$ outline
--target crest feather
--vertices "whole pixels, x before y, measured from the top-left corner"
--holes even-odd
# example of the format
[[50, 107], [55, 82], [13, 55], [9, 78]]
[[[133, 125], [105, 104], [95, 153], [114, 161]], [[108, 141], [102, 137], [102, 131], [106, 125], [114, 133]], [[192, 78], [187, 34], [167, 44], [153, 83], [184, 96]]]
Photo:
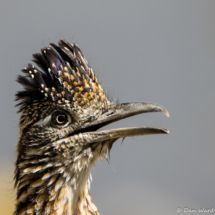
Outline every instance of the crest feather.
[[90, 105], [94, 102], [107, 104], [108, 101], [90, 66], [89, 66], [80, 49], [76, 44], [70, 44], [64, 40], [59, 40], [58, 46], [52, 43], [50, 47], [42, 49], [41, 52], [33, 55], [33, 61], [37, 66], [30, 64], [24, 69], [22, 71], [24, 75], [19, 75], [16, 81], [23, 86], [24, 90], [16, 93], [16, 101], [21, 101], [16, 105], [21, 107], [19, 111], [25, 110], [35, 102], [43, 100], [48, 100], [60, 104], [69, 104], [73, 106], [77, 105], [81, 106]]

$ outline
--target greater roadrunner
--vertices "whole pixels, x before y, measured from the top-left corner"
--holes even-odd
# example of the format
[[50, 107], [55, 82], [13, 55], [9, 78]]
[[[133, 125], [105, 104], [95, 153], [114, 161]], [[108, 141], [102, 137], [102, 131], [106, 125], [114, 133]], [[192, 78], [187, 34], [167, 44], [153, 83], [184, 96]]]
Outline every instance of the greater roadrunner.
[[79, 48], [76, 44], [70, 44], [64, 40], [60, 40], [58, 46], [54, 44], [47, 48], [42, 49], [40, 53], [33, 55], [33, 60], [37, 66], [30, 64], [23, 70], [24, 76], [18, 76], [17, 81], [23, 86], [24, 90], [20, 91], [16, 94], [16, 100], [21, 101], [16, 105], [20, 106], [21, 117], [19, 122], [20, 128], [20, 136], [17, 148], [17, 157], [15, 173], [15, 186], [17, 190], [16, 207], [14, 215], [25, 215], [29, 214], [36, 215], [99, 215], [98, 210], [92, 201], [89, 193], [92, 168], [100, 158], [103, 159], [111, 149], [113, 144], [117, 139], [132, 136], [169, 133], [167, 129], [161, 128], [141, 127], [143, 128], [125, 128], [97, 131], [102, 127], [122, 119], [139, 114], [149, 112], [162, 112], [168, 116], [169, 115], [166, 109], [159, 105], [151, 103], [132, 103], [114, 104], [108, 100], [93, 71]]

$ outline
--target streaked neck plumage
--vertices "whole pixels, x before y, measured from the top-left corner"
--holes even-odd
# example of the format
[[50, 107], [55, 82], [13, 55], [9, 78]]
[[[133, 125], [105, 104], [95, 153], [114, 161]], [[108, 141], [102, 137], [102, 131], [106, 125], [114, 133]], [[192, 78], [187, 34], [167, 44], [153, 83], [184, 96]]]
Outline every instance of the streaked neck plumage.
[[[105, 156], [108, 149], [109, 142], [103, 145], [95, 143], [93, 147], [93, 151], [89, 148], [82, 151], [79, 155], [74, 158], [73, 162], [69, 159], [65, 158], [65, 160], [58, 161], [56, 157], [51, 152], [52, 159], [51, 161], [44, 152], [49, 148], [37, 149], [37, 158], [32, 154], [33, 150], [29, 150], [26, 156], [22, 156], [21, 162], [16, 164], [20, 167], [19, 170], [20, 174], [19, 176], [20, 180], [17, 183], [18, 193], [17, 204], [24, 204], [27, 206], [23, 208], [23, 214], [36, 214], [36, 210], [38, 214], [77, 215], [93, 215], [91, 214], [99, 215], [98, 211], [91, 199], [89, 191], [90, 190], [91, 172], [97, 161]], [[33, 143], [35, 149], [36, 143]]]

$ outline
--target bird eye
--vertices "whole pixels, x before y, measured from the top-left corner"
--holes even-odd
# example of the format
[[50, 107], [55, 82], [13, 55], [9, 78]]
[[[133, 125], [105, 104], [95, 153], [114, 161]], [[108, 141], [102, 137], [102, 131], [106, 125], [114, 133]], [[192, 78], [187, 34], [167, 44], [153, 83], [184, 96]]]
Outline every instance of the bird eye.
[[62, 126], [60, 127], [67, 125], [71, 120], [71, 118], [68, 113], [66, 113], [62, 111], [57, 111], [53, 113], [51, 119], [51, 123], [56, 126]]

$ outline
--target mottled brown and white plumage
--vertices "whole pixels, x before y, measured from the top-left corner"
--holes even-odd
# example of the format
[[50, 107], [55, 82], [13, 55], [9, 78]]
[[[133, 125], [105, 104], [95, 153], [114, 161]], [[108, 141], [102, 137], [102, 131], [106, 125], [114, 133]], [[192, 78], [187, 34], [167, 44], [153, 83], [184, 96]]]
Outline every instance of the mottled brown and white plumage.
[[151, 103], [136, 103], [114, 104], [108, 100], [92, 69], [76, 44], [70, 44], [64, 40], [60, 40], [58, 46], [54, 44], [47, 48], [42, 49], [40, 54], [33, 54], [33, 60], [37, 66], [30, 64], [23, 70], [24, 76], [18, 76], [17, 81], [23, 86], [24, 90], [17, 93], [16, 98], [19, 102], [21, 115], [19, 124], [20, 126], [20, 138], [17, 147], [17, 157], [15, 175], [15, 186], [17, 190], [16, 207], [14, 215], [49, 215], [53, 214], [60, 215], [99, 215], [98, 210], [92, 201], [89, 193], [91, 176], [90, 173], [93, 167], [100, 158], [102, 159], [107, 156], [107, 152], [111, 150], [112, 145], [117, 139], [129, 136], [164, 133], [168, 133], [167, 129], [146, 127], [138, 128], [128, 128], [97, 131], [102, 127], [118, 120], [138, 114], [148, 112], [164, 112], [168, 117], [168, 112], [162, 106]]

